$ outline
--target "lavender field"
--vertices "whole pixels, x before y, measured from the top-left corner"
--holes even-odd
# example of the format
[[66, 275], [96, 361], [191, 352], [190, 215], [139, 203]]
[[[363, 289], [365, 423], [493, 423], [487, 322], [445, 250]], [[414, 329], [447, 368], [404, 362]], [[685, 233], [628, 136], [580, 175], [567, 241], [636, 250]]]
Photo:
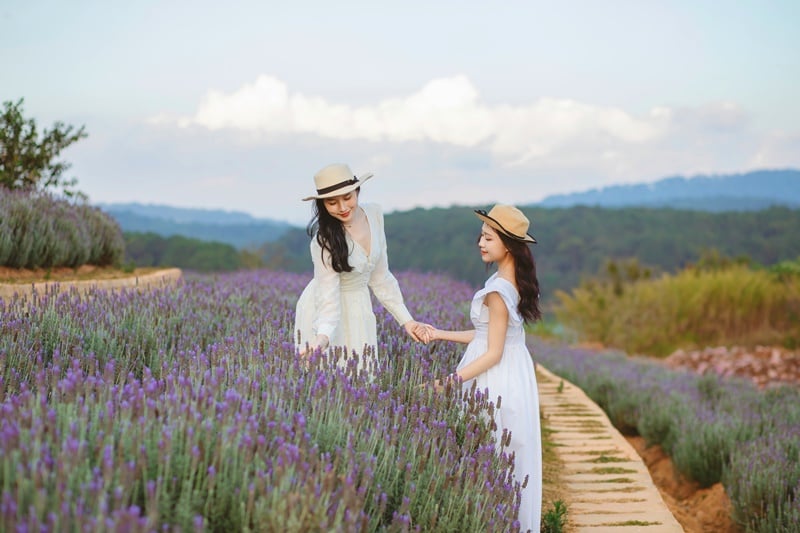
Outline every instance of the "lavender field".
[[[428, 347], [413, 343], [382, 309], [378, 314], [381, 358], [368, 373], [357, 374], [355, 360], [342, 369], [318, 354], [307, 367], [296, 360], [291, 333], [296, 298], [307, 278], [270, 271], [188, 278], [177, 286], [145, 292], [39, 294], [29, 304], [19, 300], [0, 302], [0, 530], [9, 531], [479, 531], [513, 531], [518, 492], [511, 482], [510, 459], [497, 456], [485, 415], [489, 402], [471, 399], [464, 406], [455, 395], [436, 395], [424, 384], [454, 365], [460, 353], [452, 346]], [[446, 327], [462, 327], [472, 288], [441, 277], [407, 274], [399, 277], [415, 317]]]
[[[436, 395], [424, 384], [455, 367], [462, 347], [441, 342], [426, 346], [415, 343], [378, 307], [381, 360], [359, 375], [355, 359], [344, 369], [318, 354], [307, 367], [296, 360], [291, 333], [296, 298], [308, 277], [264, 271], [213, 276], [190, 276], [177, 285], [146, 292], [38, 294], [32, 302], [0, 301], [0, 531], [513, 531], [517, 501], [508, 458], [498, 457], [484, 415], [492, 406], [471, 396]], [[583, 388], [624, 432], [638, 433], [670, 454], [680, 474], [706, 485], [722, 481], [732, 501], [734, 518], [747, 531], [800, 531], [800, 391], [788, 387], [761, 392], [746, 383], [681, 373], [618, 353], [597, 354], [531, 339], [535, 360]], [[445, 328], [464, 328], [473, 288], [440, 276], [405, 273], [397, 275], [414, 318]]]

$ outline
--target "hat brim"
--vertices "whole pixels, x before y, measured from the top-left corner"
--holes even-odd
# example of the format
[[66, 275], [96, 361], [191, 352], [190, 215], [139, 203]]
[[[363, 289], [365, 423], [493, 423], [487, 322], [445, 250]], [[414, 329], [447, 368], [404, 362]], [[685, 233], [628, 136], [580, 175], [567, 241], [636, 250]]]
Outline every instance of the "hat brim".
[[477, 217], [496, 230], [500, 231], [505, 235], [515, 240], [532, 244], [536, 244], [537, 242], [533, 236], [527, 233], [522, 237], [514, 234], [510, 232], [505, 228], [495, 219], [489, 216], [486, 211], [480, 210], [474, 210]]
[[375, 175], [372, 173], [368, 173], [357, 177], [358, 182], [335, 190], [328, 193], [309, 196], [302, 199], [302, 201], [307, 201], [312, 200], [329, 198], [346, 194], [358, 188]]

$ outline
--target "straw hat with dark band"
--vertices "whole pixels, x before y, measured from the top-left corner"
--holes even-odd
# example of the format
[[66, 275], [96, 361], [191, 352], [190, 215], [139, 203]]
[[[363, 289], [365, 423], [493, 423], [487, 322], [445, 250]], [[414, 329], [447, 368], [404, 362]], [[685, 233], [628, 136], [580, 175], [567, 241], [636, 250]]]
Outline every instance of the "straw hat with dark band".
[[534, 244], [538, 241], [528, 233], [530, 222], [518, 208], [508, 205], [496, 204], [488, 213], [483, 210], [475, 210], [476, 216], [491, 227], [516, 240]]
[[326, 166], [322, 169], [314, 176], [314, 180], [317, 194], [302, 199], [304, 201], [327, 198], [346, 194], [361, 186], [366, 181], [373, 177], [373, 173], [367, 173], [357, 178], [350, 169], [348, 165], [342, 164], [334, 164]]

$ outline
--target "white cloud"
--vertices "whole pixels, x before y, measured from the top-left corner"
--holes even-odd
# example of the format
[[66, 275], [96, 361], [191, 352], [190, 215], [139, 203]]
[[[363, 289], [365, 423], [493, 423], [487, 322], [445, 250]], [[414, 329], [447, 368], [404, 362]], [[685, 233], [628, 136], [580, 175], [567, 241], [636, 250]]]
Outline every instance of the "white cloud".
[[780, 131], [771, 133], [761, 140], [760, 146], [749, 162], [749, 167], [754, 169], [761, 168], [795, 168], [800, 167], [800, 134]]
[[[356, 172], [375, 172], [380, 179], [373, 181], [364, 199], [378, 202], [388, 210], [458, 204], [489, 205], [494, 202], [521, 203], [537, 201], [548, 195], [618, 184], [648, 182], [668, 176], [739, 172], [759, 168], [800, 166], [800, 138], [796, 132], [766, 132], [755, 129], [751, 113], [734, 102], [710, 102], [695, 107], [655, 105], [642, 113], [563, 98], [541, 98], [517, 105], [487, 104], [466, 75], [435, 79], [413, 92], [362, 105], [337, 103], [321, 96], [291, 91], [283, 81], [264, 75], [231, 92], [209, 91], [191, 115], [178, 116], [169, 110], [151, 119], [142, 129], [141, 137], [97, 148], [112, 169], [97, 172], [97, 195], [108, 184], [105, 175], [125, 173], [134, 196], [144, 194], [140, 176], [150, 175], [160, 196], [171, 196], [200, 206], [230, 205], [260, 216], [303, 222], [308, 216], [308, 206], [296, 200], [307, 195], [314, 170], [334, 161], [348, 162]], [[144, 146], [127, 165], [120, 165], [120, 156], [111, 154], [115, 147]], [[120, 183], [104, 196], [122, 195]], [[142, 165], [158, 162], [157, 170], [146, 171]], [[176, 183], [173, 190], [165, 182]]]
[[[400, 142], [412, 141], [440, 143], [460, 147], [487, 147], [498, 160], [507, 164], [518, 164], [548, 156], [561, 147], [615, 143], [637, 144], [653, 140], [663, 134], [671, 118], [670, 111], [659, 107], [643, 117], [636, 117], [620, 109], [587, 104], [567, 99], [544, 98], [527, 105], [515, 106], [502, 105], [492, 106], [482, 103], [477, 90], [467, 77], [462, 75], [431, 80], [418, 91], [403, 97], [389, 98], [373, 105], [353, 106], [337, 104], [320, 97], [292, 93], [283, 81], [261, 74], [256, 80], [228, 94], [210, 90], [192, 117], [171, 118], [180, 126], [200, 126], [212, 130], [227, 129], [275, 134], [312, 134], [331, 139]], [[171, 119], [166, 115], [158, 115], [152, 122], [163, 123]]]

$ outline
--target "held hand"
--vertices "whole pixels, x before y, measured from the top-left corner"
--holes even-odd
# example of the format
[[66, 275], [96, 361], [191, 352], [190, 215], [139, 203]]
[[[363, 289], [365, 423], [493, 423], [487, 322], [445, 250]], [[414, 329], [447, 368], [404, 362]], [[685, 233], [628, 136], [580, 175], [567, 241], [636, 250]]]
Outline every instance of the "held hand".
[[423, 324], [420, 323], [414, 320], [410, 320], [403, 325], [407, 333], [417, 342], [426, 342], [421, 335], [423, 332]]
[[418, 385], [418, 388], [422, 389], [424, 388], [433, 387], [435, 393], [442, 393], [445, 389], [441, 379], [436, 379], [432, 382], [425, 382]]
[[423, 323], [418, 323], [416, 333], [423, 343], [427, 344], [434, 340], [438, 339], [437, 331], [434, 327], [429, 324]]

